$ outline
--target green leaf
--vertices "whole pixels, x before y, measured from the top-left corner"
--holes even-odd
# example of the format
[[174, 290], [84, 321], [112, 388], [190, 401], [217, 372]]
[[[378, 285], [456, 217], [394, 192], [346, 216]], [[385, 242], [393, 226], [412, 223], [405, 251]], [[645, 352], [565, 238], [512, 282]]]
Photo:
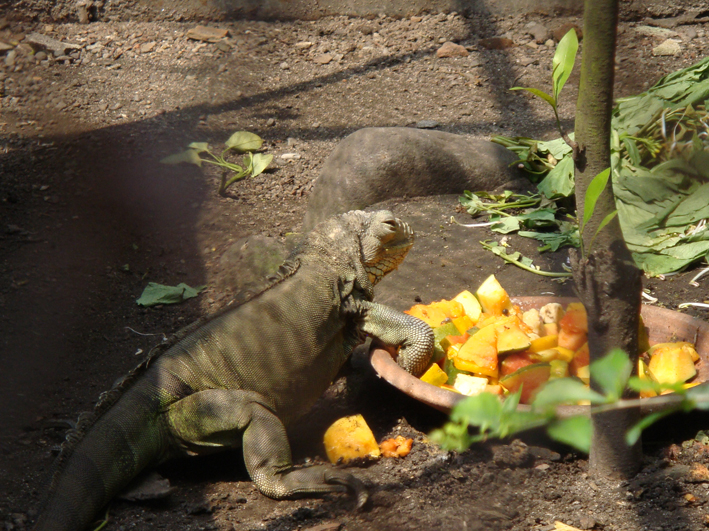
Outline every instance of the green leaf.
[[502, 410], [502, 402], [497, 396], [490, 393], [480, 393], [479, 395], [471, 396], [460, 402], [454, 408], [450, 417], [451, 421], [456, 422], [464, 421], [470, 425], [477, 426], [483, 433], [491, 429], [495, 430], [499, 428]]
[[607, 401], [612, 402], [616, 401], [620, 399], [627, 384], [632, 370], [632, 364], [627, 354], [619, 349], [613, 349], [605, 356], [599, 360], [593, 362], [590, 366], [591, 379], [597, 383], [606, 395]]
[[655, 422], [673, 413], [677, 412], [680, 408], [668, 408], [661, 411], [649, 414], [636, 424], [630, 428], [626, 434], [626, 443], [630, 446], [636, 443], [639, 439], [643, 430]]
[[471, 191], [465, 190], [464, 192], [464, 196], [459, 198], [460, 203], [467, 211], [470, 215], [475, 216], [486, 208], [484, 203], [480, 197]]
[[263, 143], [263, 139], [256, 134], [245, 131], [240, 131], [233, 134], [225, 143], [228, 148], [233, 149], [239, 152], [247, 152], [259, 150]]
[[268, 154], [256, 153], [253, 155], [253, 159], [252, 178], [262, 173], [269, 165], [273, 159], [273, 154]]
[[609, 223], [617, 216], [618, 212], [619, 211], [615, 210], [614, 211], [605, 216], [606, 217], [602, 220], [593, 236], [589, 245], [591, 247], [596, 237], [605, 226]]
[[625, 147], [631, 162], [635, 166], [640, 166], [642, 160], [635, 139], [631, 137], [623, 138], [623, 143]]
[[687, 398], [693, 400], [696, 408], [701, 410], [705, 410], [709, 409], [709, 383], [703, 383], [687, 390]]
[[205, 152], [209, 150], [209, 147], [207, 142], [193, 142], [188, 145], [188, 148], [197, 151], [197, 153], [200, 153]]
[[559, 378], [548, 382], [543, 388], [538, 391], [531, 405], [535, 411], [547, 411], [561, 405], [576, 404], [581, 401], [589, 401], [594, 404], [605, 403], [605, 397], [587, 387], [584, 383], [579, 380], [572, 378]]
[[558, 102], [559, 95], [562, 89], [569, 77], [573, 69], [578, 48], [578, 39], [575, 31], [572, 27], [560, 41], [557, 47], [552, 63], [553, 97], [554, 101]]
[[[550, 153], [556, 160], [561, 160], [566, 155], [572, 152], [572, 149], [563, 138], [559, 138], [549, 141], [541, 141], [537, 143], [538, 150], [543, 153], [546, 152]], [[574, 140], [574, 134], [572, 131], [569, 135], [571, 140]]]
[[584, 205], [583, 220], [581, 225], [580, 232], [582, 233], [588, 221], [592, 216], [597, 201], [607, 184], [610, 174], [610, 168], [606, 168], [592, 179], [587, 188], [585, 198]]
[[161, 163], [174, 165], [182, 163], [187, 163], [194, 164], [201, 167], [203, 161], [199, 156], [198, 152], [192, 149], [189, 149], [180, 153], [171, 155], [160, 160]]
[[493, 231], [499, 233], [506, 234], [520, 230], [520, 221], [518, 217], [514, 216], [509, 217], [505, 217], [501, 219], [498, 219], [496, 223], [489, 228]]
[[552, 108], [556, 109], [556, 103], [554, 98], [548, 94], [540, 90], [535, 88], [518, 87], [514, 87], [509, 90], [524, 90], [529, 92], [541, 98], [552, 106]]
[[558, 420], [549, 425], [547, 429], [549, 436], [558, 441], [573, 447], [585, 453], [589, 453], [591, 444], [592, 429], [591, 418], [584, 416], [573, 416], [567, 418]]
[[567, 155], [561, 159], [558, 163], [538, 185], [538, 190], [549, 199], [557, 199], [570, 196], [574, 193], [574, 164], [571, 156]]
[[174, 304], [182, 302], [187, 299], [195, 297], [207, 286], [201, 286], [193, 288], [182, 282], [176, 286], [170, 286], [158, 284], [150, 281], [137, 301], [139, 305], [147, 307], [162, 304]]

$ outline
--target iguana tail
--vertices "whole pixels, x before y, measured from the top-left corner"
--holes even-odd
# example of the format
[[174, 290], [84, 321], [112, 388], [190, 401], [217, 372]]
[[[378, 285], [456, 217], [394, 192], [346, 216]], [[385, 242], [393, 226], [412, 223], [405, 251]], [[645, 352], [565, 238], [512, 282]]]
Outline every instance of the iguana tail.
[[56, 469], [46, 502], [33, 531], [83, 531], [92, 523], [103, 507], [146, 467], [160, 460], [167, 447], [165, 432], [160, 423], [161, 391], [148, 379], [142, 379], [125, 392], [110, 407], [93, 418], [81, 419], [75, 431], [69, 434], [56, 464]]

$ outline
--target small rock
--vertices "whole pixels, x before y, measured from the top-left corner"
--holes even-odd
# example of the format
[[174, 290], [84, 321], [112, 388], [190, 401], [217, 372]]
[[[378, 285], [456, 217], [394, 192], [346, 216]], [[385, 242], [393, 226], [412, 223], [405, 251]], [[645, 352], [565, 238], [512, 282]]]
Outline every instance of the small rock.
[[48, 56], [47, 56], [46, 52], [42, 51], [38, 51], [34, 56], [35, 60], [38, 62], [46, 60]]
[[539, 44], [543, 43], [547, 40], [552, 37], [551, 31], [545, 26], [540, 23], [535, 22], [530, 25], [526, 30], [529, 35], [533, 37], [534, 41]]
[[149, 42], [141, 44], [140, 47], [140, 52], [143, 53], [148, 53], [152, 52], [156, 45], [156, 42], [152, 41], [154, 42]]
[[571, 23], [567, 23], [554, 30], [552, 36], [558, 43], [570, 29], [574, 29], [576, 33], [578, 39], [581, 40], [583, 36], [583, 32], [581, 28], [575, 24]]
[[589, 516], [581, 516], [579, 521], [579, 525], [581, 529], [593, 529], [595, 528], [597, 523], [595, 519]]
[[650, 37], [658, 37], [667, 39], [672, 37], [676, 37], [678, 36], [677, 32], [669, 29], [644, 25], [640, 26], [637, 26], [634, 28], [636, 32], [642, 35]]
[[315, 56], [313, 59], [314, 62], [323, 65], [327, 64], [331, 62], [333, 58], [331, 54], [327, 53], [323, 53], [325, 54], [320, 54]]
[[110, 106], [110, 110], [115, 111], [116, 111], [122, 108], [123, 106], [122, 104], [117, 102], [117, 103], [114, 104]]
[[283, 62], [279, 65], [282, 70], [288, 70], [290, 69], [290, 65], [286, 62]]
[[227, 53], [231, 51], [232, 47], [230, 44], [223, 40], [216, 43], [215, 47], [219, 50], [225, 53]]
[[14, 49], [14, 46], [0, 41], [0, 54], [3, 54], [10, 51]]
[[518, 60], [518, 62], [521, 66], [525, 66], [525, 67], [531, 64], [537, 64], [539, 63], [538, 59], [531, 58], [527, 57], [523, 57]]
[[509, 48], [515, 46], [514, 42], [510, 39], [505, 37], [493, 37], [489, 38], [484, 38], [479, 40], [479, 45], [486, 49], [495, 50], [499, 50]]
[[688, 27], [684, 29], [683, 28], [682, 35], [683, 40], [689, 41], [694, 39], [697, 38], [698, 34], [696, 29], [692, 27]]
[[297, 49], [307, 49], [313, 46], [313, 42], [307, 41], [302, 41], [297, 43], [293, 46]]
[[416, 128], [421, 129], [431, 129], [435, 128], [439, 126], [438, 122], [434, 120], [421, 120], [416, 123]]
[[25, 37], [24, 42], [30, 45], [35, 51], [50, 51], [55, 57], [64, 56], [76, 51], [80, 51], [81, 47], [75, 44], [65, 43], [39, 33], [31, 33]]
[[449, 41], [443, 44], [436, 52], [437, 57], [441, 58], [458, 57], [466, 57], [469, 55], [467, 50], [462, 46]]
[[214, 28], [199, 25], [187, 31], [186, 38], [193, 40], [199, 40], [199, 41], [215, 43], [228, 36], [228, 30], [224, 29]]
[[17, 54], [15, 50], [11, 50], [5, 57], [4, 61], [6, 65], [6, 66], [11, 67], [15, 65]]
[[675, 56], [681, 54], [681, 48], [678, 40], [668, 39], [652, 49], [652, 54], [655, 56]]
[[543, 44], [547, 47], [552, 47], [555, 45], [555, 41], [553, 39], [549, 39]]
[[270, 127], [275, 125], [276, 124], [276, 120], [273, 118], [269, 118], [266, 123], [267, 126]]
[[497, 466], [507, 468], [529, 467], [534, 461], [534, 456], [530, 453], [526, 444], [519, 440], [514, 440], [508, 445], [499, 446], [493, 449], [493, 460]]
[[284, 160], [297, 160], [301, 159], [301, 155], [297, 153], [286, 153], [279, 156]]

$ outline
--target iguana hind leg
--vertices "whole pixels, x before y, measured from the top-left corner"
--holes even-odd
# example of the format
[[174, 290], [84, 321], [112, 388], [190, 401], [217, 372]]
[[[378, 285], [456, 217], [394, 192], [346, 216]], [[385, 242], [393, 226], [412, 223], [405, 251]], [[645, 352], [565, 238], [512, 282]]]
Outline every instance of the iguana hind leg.
[[293, 468], [290, 447], [284, 426], [263, 397], [257, 393], [240, 390], [208, 390], [193, 394], [173, 404], [167, 412], [168, 422], [174, 435], [188, 452], [195, 453], [217, 447], [243, 447], [243, 454], [248, 473], [260, 492], [267, 496], [277, 499], [307, 495], [314, 495], [349, 490], [356, 497], [358, 509], [366, 502], [368, 496], [364, 485], [351, 474], [325, 466], [316, 466], [304, 468]]

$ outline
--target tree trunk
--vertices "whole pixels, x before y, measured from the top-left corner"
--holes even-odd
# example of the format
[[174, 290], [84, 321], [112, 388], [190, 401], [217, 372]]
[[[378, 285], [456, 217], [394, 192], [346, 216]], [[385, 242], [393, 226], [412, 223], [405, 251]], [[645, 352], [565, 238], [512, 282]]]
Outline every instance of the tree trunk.
[[[596, 235], [600, 222], [616, 208], [610, 182], [597, 201], [593, 213], [582, 235], [583, 253], [571, 253], [575, 281], [579, 296], [588, 311], [589, 332], [588, 337], [591, 362], [605, 356], [612, 348], [620, 348], [627, 352], [637, 368], [638, 333], [641, 293], [641, 276], [625, 244], [617, 217]], [[585, 195], [589, 184], [595, 176], [610, 166], [611, 113], [613, 104], [614, 65], [618, 14], [618, 0], [586, 0], [584, 8], [584, 36], [579, 93], [575, 126], [575, 139], [580, 148], [576, 162], [576, 203], [579, 219], [583, 219]], [[628, 428], [639, 419], [639, 410], [625, 410], [593, 416], [593, 437], [589, 462], [591, 474], [608, 477], [630, 477], [638, 471], [642, 460], [641, 442], [631, 447], [626, 445], [624, 435]], [[596, 388], [592, 378], [591, 386]]]

